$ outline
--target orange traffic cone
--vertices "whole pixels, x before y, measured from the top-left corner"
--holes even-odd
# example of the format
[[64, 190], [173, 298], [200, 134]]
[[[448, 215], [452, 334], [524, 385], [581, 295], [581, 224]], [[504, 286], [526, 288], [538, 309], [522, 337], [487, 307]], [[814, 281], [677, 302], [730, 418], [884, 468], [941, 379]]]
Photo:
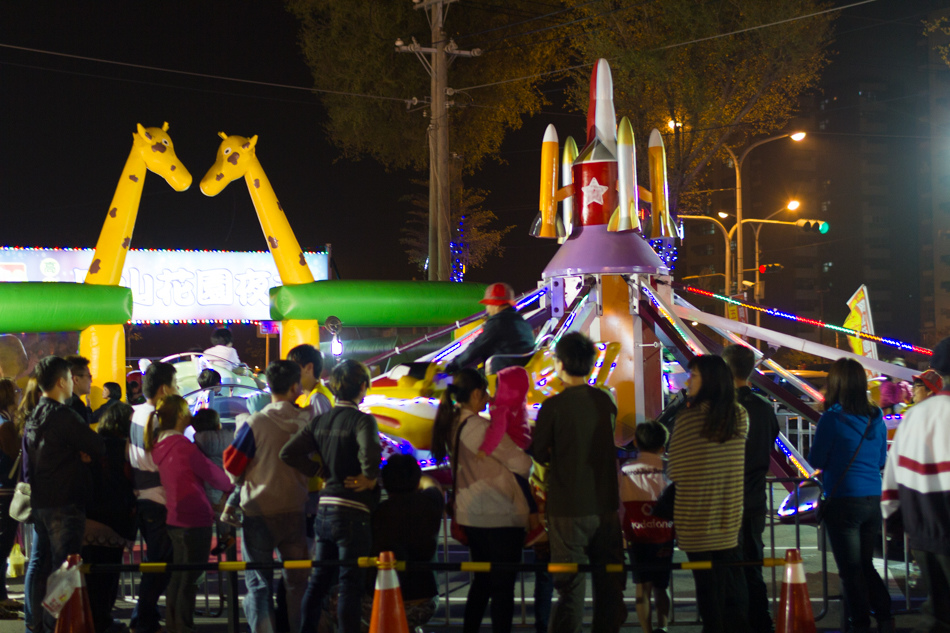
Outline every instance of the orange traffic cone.
[[66, 563], [70, 571], [75, 571], [79, 576], [78, 586], [74, 586], [73, 591], [66, 601], [58, 615], [54, 633], [95, 633], [88, 592], [83, 574], [79, 572], [78, 567], [82, 565], [81, 557], [76, 554], [68, 556]]
[[378, 559], [378, 570], [370, 626], [370, 633], [409, 633], [407, 619], [398, 578], [395, 568], [395, 557], [393, 552], [381, 552]]
[[805, 574], [800, 551], [796, 549], [787, 549], [786, 555], [785, 575], [782, 586], [781, 599], [776, 619], [776, 633], [816, 633], [816, 625], [807, 588]]

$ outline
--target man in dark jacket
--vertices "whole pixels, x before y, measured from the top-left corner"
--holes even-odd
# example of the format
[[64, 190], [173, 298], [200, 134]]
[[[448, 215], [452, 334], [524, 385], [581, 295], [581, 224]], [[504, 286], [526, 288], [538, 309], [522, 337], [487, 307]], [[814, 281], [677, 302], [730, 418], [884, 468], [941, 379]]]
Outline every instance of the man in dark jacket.
[[88, 424], [93, 424], [93, 413], [91, 407], [81, 398], [84, 396], [89, 397], [91, 393], [92, 379], [89, 359], [79, 355], [69, 355], [64, 358], [68, 362], [73, 384], [72, 394], [66, 404], [71, 408]]
[[[489, 317], [482, 326], [482, 333], [456, 358], [446, 368], [447, 373], [453, 373], [465, 367], [477, 365], [496, 355], [524, 355], [533, 351], [535, 343], [533, 330], [529, 323], [514, 309], [515, 301], [513, 289], [506, 283], [494, 283], [487, 287], [484, 299], [479, 302], [485, 306]], [[515, 365], [524, 365], [529, 358], [501, 358], [494, 362], [491, 368], [486, 367], [486, 372], [490, 369], [493, 374], [505, 367]]]
[[100, 459], [105, 453], [104, 441], [66, 404], [72, 395], [73, 383], [68, 361], [50, 355], [38, 363], [35, 374], [43, 395], [38, 404], [26, 422], [23, 439], [25, 480], [31, 484], [31, 504], [34, 521], [37, 566], [32, 559], [25, 587], [34, 622], [28, 623], [34, 632], [55, 630], [56, 620], [40, 606], [45, 596], [48, 576], [64, 562], [69, 554], [80, 554], [86, 521], [85, 507], [92, 500], [93, 484], [89, 464], [92, 458]]
[[[762, 560], [764, 551], [762, 538], [767, 513], [766, 490], [766, 478], [770, 464], [770, 457], [779, 429], [774, 409], [768, 401], [751, 391], [748, 380], [754, 369], [756, 359], [753, 351], [744, 345], [730, 345], [724, 349], [722, 356], [733, 373], [737, 401], [748, 411], [749, 426], [745, 455], [745, 467], [744, 512], [739, 537], [739, 548], [743, 560]], [[767, 588], [764, 582], [760, 566], [743, 568], [748, 591], [749, 605], [749, 620], [752, 630], [759, 632], [769, 632], [773, 630]]]

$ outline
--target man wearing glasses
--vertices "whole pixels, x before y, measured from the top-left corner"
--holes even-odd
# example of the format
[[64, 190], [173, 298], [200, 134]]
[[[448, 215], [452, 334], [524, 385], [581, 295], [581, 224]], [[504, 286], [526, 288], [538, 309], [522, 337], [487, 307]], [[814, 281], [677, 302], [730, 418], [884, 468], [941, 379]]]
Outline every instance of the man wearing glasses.
[[70, 355], [65, 358], [69, 364], [73, 383], [73, 391], [72, 396], [66, 405], [72, 409], [90, 426], [93, 422], [93, 412], [86, 402], [81, 398], [84, 396], [88, 397], [91, 392], [92, 382], [92, 377], [89, 365], [90, 361], [84, 357], [77, 355]]

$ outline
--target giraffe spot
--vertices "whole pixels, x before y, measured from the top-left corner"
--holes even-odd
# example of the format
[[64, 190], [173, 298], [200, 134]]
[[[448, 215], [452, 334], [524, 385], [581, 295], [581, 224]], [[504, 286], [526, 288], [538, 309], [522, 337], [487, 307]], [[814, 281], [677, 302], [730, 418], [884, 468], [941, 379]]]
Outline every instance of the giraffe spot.
[[260, 181], [259, 179], [255, 179], [254, 182], [254, 187], [256, 188], [260, 188]]
[[227, 162], [228, 162], [234, 165], [237, 165], [240, 155], [239, 153], [235, 152], [234, 152], [228, 157]]
[[307, 264], [305, 256], [303, 252], [302, 251], [299, 255], [299, 262], [301, 266], [307, 266]]
[[130, 176], [129, 174], [129, 179], [134, 182], [138, 182], [139, 180], [139, 179], [136, 175], [132, 174]]
[[283, 211], [282, 205], [278, 202], [277, 206], [280, 211]]
[[130, 237], [125, 237], [122, 243], [122, 247], [125, 249], [128, 249], [130, 242]]
[[89, 270], [89, 274], [95, 274], [99, 272], [101, 268], [101, 259], [95, 259], [91, 264]]
[[222, 173], [220, 173], [216, 175], [215, 180], [218, 181], [219, 181], [224, 178], [224, 174]]
[[249, 149], [250, 145], [250, 142], [246, 142], [242, 145], [242, 149]]
[[114, 207], [109, 211], [108, 215], [113, 218], [115, 218], [117, 215], [117, 208]]
[[152, 151], [155, 152], [164, 153], [167, 149], [165, 145], [161, 143], [156, 143], [151, 146]]
[[152, 138], [151, 134], [146, 131], [145, 134], [146, 139], [151, 140]]
[[177, 166], [175, 165], [171, 165], [170, 168], [171, 171], [175, 171], [177, 168]]
[[274, 249], [278, 248], [278, 240], [272, 236], [268, 236], [267, 241], [272, 249]]

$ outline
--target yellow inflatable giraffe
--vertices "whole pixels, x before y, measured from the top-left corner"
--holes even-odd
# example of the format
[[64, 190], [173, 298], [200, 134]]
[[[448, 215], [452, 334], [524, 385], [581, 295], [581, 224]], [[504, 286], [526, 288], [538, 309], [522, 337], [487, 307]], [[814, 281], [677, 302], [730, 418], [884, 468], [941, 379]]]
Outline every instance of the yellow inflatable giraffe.
[[[96, 285], [118, 285], [120, 280], [138, 212], [146, 171], [150, 170], [165, 179], [172, 188], [179, 192], [187, 190], [192, 183], [192, 176], [177, 157], [165, 122], [161, 128], [155, 127], [145, 128], [139, 123], [133, 137], [133, 146], [123, 170], [98, 240], [92, 262], [84, 283]], [[80, 337], [80, 354], [89, 358], [94, 387], [89, 403], [95, 410], [103, 401], [101, 385], [111, 381], [125, 386], [125, 338], [123, 325], [93, 325], [82, 331]]]
[[[219, 193], [231, 182], [243, 176], [245, 180], [269, 249], [273, 257], [283, 285], [305, 284], [314, 282], [314, 278], [303, 253], [271, 185], [256, 155], [255, 149], [258, 137], [229, 136], [220, 131], [219, 135], [223, 140], [219, 147], [215, 163], [200, 182], [200, 190], [211, 198]], [[287, 352], [297, 345], [304, 343], [319, 345], [319, 323], [315, 320], [286, 320], [281, 323], [280, 349], [281, 358], [286, 358]]]

